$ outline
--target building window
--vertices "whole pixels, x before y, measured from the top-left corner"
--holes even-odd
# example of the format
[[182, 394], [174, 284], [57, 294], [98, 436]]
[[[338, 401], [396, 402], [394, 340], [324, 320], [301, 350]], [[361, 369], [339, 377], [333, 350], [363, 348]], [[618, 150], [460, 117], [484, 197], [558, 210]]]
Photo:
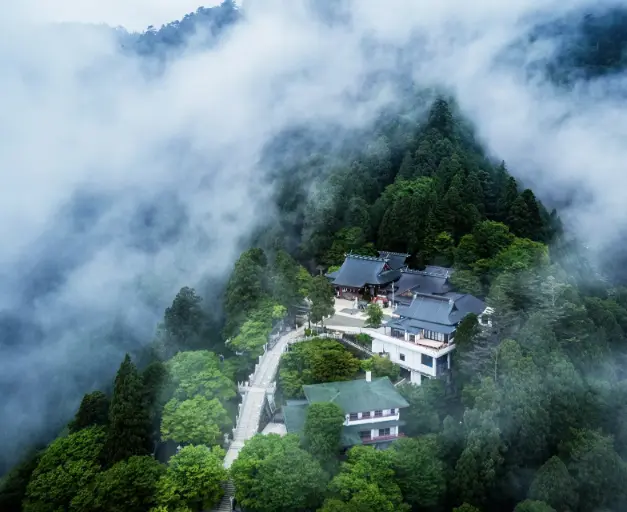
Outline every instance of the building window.
[[421, 354], [421, 363], [426, 366], [431, 367], [433, 366], [433, 357], [423, 354]]
[[445, 340], [445, 335], [442, 333], [428, 330], [424, 330], [423, 332], [423, 336], [427, 339], [444, 342]]
[[405, 361], [405, 355], [401, 353], [400, 352], [399, 357], [401, 361]]
[[371, 431], [369, 430], [367, 431], [360, 431], [359, 433], [360, 439], [365, 440], [367, 440], [371, 438]]
[[370, 411], [366, 411], [368, 412], [363, 412], [362, 415], [362, 419], [369, 418], [370, 418], [371, 414]]
[[396, 414], [396, 410], [395, 409], [391, 409], [390, 412], [391, 415], [395, 415]]
[[390, 428], [382, 428], [384, 429], [379, 429], [379, 437], [388, 436], [390, 435]]
[[374, 413], [375, 417], [382, 417], [383, 413], [382, 410], [375, 410]]
[[449, 356], [445, 355], [436, 359], [436, 370], [438, 374], [445, 373], [448, 369], [448, 357]]
[[349, 418], [352, 422], [353, 421], [358, 419], [358, 413], [350, 413]]

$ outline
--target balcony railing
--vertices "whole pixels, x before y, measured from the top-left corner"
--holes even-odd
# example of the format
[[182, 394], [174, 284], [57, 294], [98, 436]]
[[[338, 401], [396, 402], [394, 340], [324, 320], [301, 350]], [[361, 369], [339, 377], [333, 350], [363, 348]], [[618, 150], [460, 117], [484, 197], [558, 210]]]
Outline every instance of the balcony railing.
[[369, 420], [385, 418], [398, 416], [399, 412], [397, 408], [395, 413], [389, 413], [378, 415], [371, 414], [370, 416], [366, 417], [357, 418], [353, 418], [349, 417], [349, 423], [351, 422]]
[[366, 438], [362, 438], [362, 443], [364, 444], [380, 442], [384, 441], [393, 440], [405, 437], [405, 434], [401, 433], [400, 433], [393, 435], [381, 436]]

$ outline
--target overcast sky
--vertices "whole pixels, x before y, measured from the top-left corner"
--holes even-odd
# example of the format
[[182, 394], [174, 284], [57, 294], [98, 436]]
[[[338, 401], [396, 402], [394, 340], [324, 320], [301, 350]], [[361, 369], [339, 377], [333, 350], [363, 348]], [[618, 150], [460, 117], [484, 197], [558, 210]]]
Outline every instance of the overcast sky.
[[[354, 0], [351, 28], [328, 28], [315, 24], [302, 3], [291, 0], [252, 0], [247, 18], [218, 49], [186, 54], [157, 80], [147, 81], [139, 71], [139, 62], [121, 55], [115, 38], [102, 31], [41, 28], [42, 21], [101, 22], [136, 30], [178, 19], [199, 6], [187, 0], [58, 0], [22, 0], [9, 3], [0, 22], [0, 235], [0, 307], [37, 324], [41, 331], [30, 344], [0, 346], [0, 385], [11, 386], [13, 394], [0, 397], [0, 454], [20, 447], [44, 430], [52, 415], [70, 415], [82, 394], [110, 379], [124, 351], [93, 339], [92, 333], [120, 316], [148, 344], [157, 321], [148, 307], [205, 276], [225, 278], [249, 234], [273, 212], [258, 163], [262, 148], [277, 132], [293, 123], [332, 121], [348, 127], [366, 125], [381, 108], [398, 100], [386, 90], [379, 90], [358, 107], [346, 101], [347, 93], [358, 93], [368, 72], [394, 70], [394, 61], [387, 52], [363, 53], [363, 37], [374, 36], [392, 48], [405, 46], [417, 32], [426, 44], [411, 55], [414, 78], [419, 85], [444, 85], [453, 90], [493, 156], [506, 159], [513, 174], [536, 183], [536, 192], [547, 197], [566, 186], [577, 187], [587, 199], [563, 214], [575, 232], [594, 243], [607, 242], [626, 221], [627, 107], [606, 93], [610, 84], [601, 80], [588, 90], [560, 91], [544, 81], [528, 81], [519, 65], [496, 64], [498, 56], [529, 28], [523, 21], [531, 16], [547, 19], [574, 7], [597, 4], [591, 0], [478, 0], [474, 1]], [[80, 205], [80, 223], [58, 217], [80, 190], [95, 198]], [[137, 220], [139, 208], [153, 209], [150, 227]], [[37, 281], [39, 291], [30, 297], [23, 283]]]
[[80, 1], [74, 0], [20, 0], [13, 3], [16, 10], [20, 15], [39, 22], [65, 22], [104, 23], [114, 26], [123, 26], [130, 31], [141, 31], [150, 25], [157, 27], [180, 18], [184, 14], [195, 11], [199, 6], [209, 7], [220, 4], [220, 0], [207, 0], [199, 3], [199, 0], [84, 0]]

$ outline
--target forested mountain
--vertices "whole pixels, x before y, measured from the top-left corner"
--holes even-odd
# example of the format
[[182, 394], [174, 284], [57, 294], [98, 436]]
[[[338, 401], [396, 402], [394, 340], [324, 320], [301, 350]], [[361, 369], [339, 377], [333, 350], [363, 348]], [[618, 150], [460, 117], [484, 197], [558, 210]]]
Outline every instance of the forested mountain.
[[[154, 340], [143, 351], [137, 336], [154, 330], [152, 323], [130, 333], [112, 320], [93, 345], [117, 343], [131, 351], [101, 390], [84, 389], [87, 374], [75, 383], [87, 392], [73, 418], [58, 419], [63, 432], [45, 448], [38, 442], [0, 482], [0, 511], [176, 511], [208, 509], [219, 500], [227, 473], [222, 467], [223, 435], [232, 428], [237, 408], [236, 382], [246, 379], [270, 334], [306, 296], [313, 300], [312, 321], [328, 313], [329, 286], [318, 270], [340, 265], [346, 252], [370, 255], [381, 249], [408, 253], [414, 269], [430, 264], [453, 266], [456, 289], [480, 296], [495, 310], [492, 330], [479, 330], [476, 317], [466, 318], [457, 333], [452, 388], [437, 381], [400, 388], [410, 404], [406, 420], [409, 437], [385, 452], [358, 448], [343, 457], [332, 443], [326, 452], [306, 439], [257, 437], [246, 446], [230, 476], [237, 482], [238, 499], [251, 511], [297, 510], [501, 512], [622, 511], [627, 507], [627, 495], [622, 483], [627, 475], [627, 390], [624, 367], [627, 350], [627, 290], [608, 275], [598, 275], [554, 208], [546, 206], [513, 167], [485, 150], [467, 117], [449, 93], [401, 82], [402, 106], [385, 110], [369, 126], [351, 131], [330, 125], [295, 126], [278, 134], [265, 149], [261, 165], [272, 170], [264, 179], [272, 187], [273, 217], [253, 235], [223, 283], [205, 283], [206, 294], [184, 286], [163, 314]], [[562, 83], [619, 73], [624, 67], [624, 11], [617, 9], [541, 25], [530, 41], [559, 38], [561, 47], [542, 71]], [[125, 51], [165, 63], [190, 45], [211, 46], [243, 16], [231, 1], [218, 7], [199, 10], [179, 21], [139, 34], [118, 33]], [[280, 380], [284, 396], [298, 396], [303, 384], [358, 378], [369, 365], [338, 345], [321, 339], [283, 363]], [[185, 212], [174, 195], [149, 199], [129, 221], [137, 245], [148, 252], [176, 235], [185, 223]], [[33, 265], [20, 300], [24, 310], [55, 287], [78, 256], [79, 235], [46, 266]], [[39, 340], [41, 326], [29, 322], [26, 314], [0, 317], [4, 347]], [[90, 222], [107, 197], [77, 197], [60, 218]], [[340, 1], [336, 9], [319, 14], [326, 23], [346, 23]], [[169, 217], [168, 229], [148, 229], [158, 216]], [[0, 382], [0, 391], [12, 391], [9, 383]], [[178, 444], [186, 446], [170, 459]]]
[[572, 83], [578, 80], [587, 80], [610, 75], [615, 75], [623, 71], [627, 63], [627, 10], [621, 6], [608, 7], [598, 4], [596, 8], [576, 11], [565, 19], [560, 19], [547, 23], [541, 23], [529, 36], [529, 41], [538, 44], [548, 42], [554, 45], [553, 51], [546, 64], [549, 75], [558, 82]]
[[189, 46], [206, 49], [218, 43], [221, 35], [241, 18], [241, 13], [233, 0], [226, 0], [216, 7], [209, 8], [199, 7], [195, 12], [185, 15], [182, 19], [166, 24], [159, 28], [149, 26], [146, 31], [139, 33], [129, 33], [122, 28], [118, 30], [121, 44], [128, 52], [133, 52], [145, 57], [158, 58], [174, 57], [185, 48]]

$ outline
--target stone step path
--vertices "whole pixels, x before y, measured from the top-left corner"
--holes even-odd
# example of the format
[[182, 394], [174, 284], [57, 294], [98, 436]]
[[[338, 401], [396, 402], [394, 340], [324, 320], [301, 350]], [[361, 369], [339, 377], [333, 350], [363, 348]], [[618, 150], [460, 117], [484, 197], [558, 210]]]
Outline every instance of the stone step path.
[[[273, 347], [266, 352], [262, 358], [244, 396], [239, 417], [233, 436], [233, 440], [230, 445], [224, 460], [224, 466], [228, 469], [236, 459], [245, 442], [258, 433], [266, 392], [271, 389], [275, 380], [281, 356], [291, 340], [301, 337], [304, 332], [304, 326], [282, 336]], [[234, 485], [230, 481], [225, 484], [225, 494], [218, 507], [213, 510], [217, 512], [231, 511], [231, 500], [235, 492]]]

